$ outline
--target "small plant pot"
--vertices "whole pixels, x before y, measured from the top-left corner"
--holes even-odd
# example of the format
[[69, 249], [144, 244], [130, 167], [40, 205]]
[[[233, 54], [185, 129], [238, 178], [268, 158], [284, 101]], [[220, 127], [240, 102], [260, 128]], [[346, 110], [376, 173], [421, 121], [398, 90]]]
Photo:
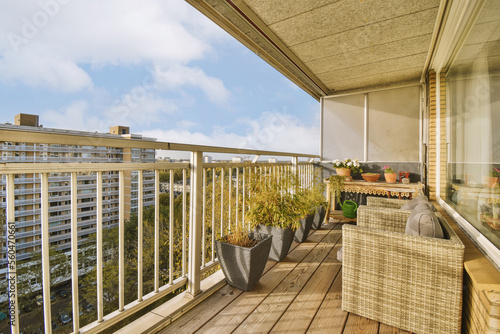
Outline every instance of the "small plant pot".
[[269, 259], [279, 262], [285, 258], [289, 250], [294, 239], [295, 231], [289, 228], [283, 228], [271, 226], [259, 225], [254, 229], [256, 233], [264, 234], [272, 236], [272, 242], [271, 249], [269, 255]]
[[326, 214], [326, 210], [324, 206], [322, 205], [320, 205], [316, 210], [313, 220], [312, 229], [316, 230], [320, 228], [324, 220]]
[[217, 240], [215, 245], [216, 247], [216, 253], [222, 270], [229, 285], [244, 291], [249, 291], [257, 284], [262, 274], [268, 259], [272, 243], [272, 236], [259, 234], [251, 233], [251, 238], [259, 240], [259, 243], [251, 248], [234, 245]]
[[384, 174], [385, 180], [388, 183], [396, 183], [397, 175], [397, 173], [386, 173]]
[[301, 227], [296, 230], [295, 233], [294, 237], [294, 241], [301, 243], [305, 241], [307, 238], [311, 229], [314, 219], [314, 215], [312, 214], [308, 214], [305, 218], [301, 218], [300, 221]]
[[488, 182], [490, 188], [494, 188], [499, 182], [499, 177], [489, 177]]
[[351, 170], [348, 168], [336, 168], [336, 171], [337, 175], [348, 176], [352, 175], [351, 174]]
[[361, 174], [363, 179], [368, 182], [373, 182], [377, 181], [380, 177], [380, 174], [373, 174], [363, 173]]

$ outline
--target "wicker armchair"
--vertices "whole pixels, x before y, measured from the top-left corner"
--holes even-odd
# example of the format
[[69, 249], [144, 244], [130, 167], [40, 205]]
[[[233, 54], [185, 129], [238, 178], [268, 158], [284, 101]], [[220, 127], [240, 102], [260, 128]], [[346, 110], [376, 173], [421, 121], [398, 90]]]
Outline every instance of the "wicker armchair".
[[343, 225], [343, 260], [342, 309], [398, 328], [418, 333], [460, 333], [462, 306], [462, 292], [464, 245], [443, 217], [437, 214], [446, 239], [441, 239], [409, 235], [404, 233], [407, 219], [411, 211], [375, 207], [361, 206], [358, 210], [357, 226], [351, 225]]
[[371, 196], [367, 196], [367, 206], [371, 206], [382, 207], [399, 209], [402, 206], [408, 202], [408, 200], [400, 199], [396, 199], [379, 197]]

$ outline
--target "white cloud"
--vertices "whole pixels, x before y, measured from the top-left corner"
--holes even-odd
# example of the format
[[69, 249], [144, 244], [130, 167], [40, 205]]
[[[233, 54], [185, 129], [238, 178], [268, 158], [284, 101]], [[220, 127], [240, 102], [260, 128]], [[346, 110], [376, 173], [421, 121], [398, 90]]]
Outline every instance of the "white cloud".
[[226, 38], [226, 34], [214, 24], [183, 1], [177, 0], [110, 0], [106, 1], [92, 0], [81, 1], [57, 0], [41, 0], [36, 2], [0, 1], [0, 33], [7, 37], [0, 39], [0, 68], [3, 80], [19, 81], [32, 86], [46, 85], [51, 89], [63, 91], [73, 91], [91, 86], [91, 82], [80, 67], [83, 63], [95, 66], [154, 63], [170, 63], [185, 64], [193, 60], [202, 58], [212, 51], [210, 41]]
[[102, 129], [102, 121], [100, 117], [92, 116], [89, 112], [89, 104], [85, 101], [76, 101], [58, 110], [49, 110], [41, 114], [41, 122], [46, 127], [61, 129], [66, 129], [86, 131], [97, 131], [102, 132], [109, 129]]
[[131, 125], [142, 126], [157, 123], [160, 116], [177, 112], [179, 109], [175, 102], [158, 96], [146, 90], [141, 90], [139, 85], [133, 89], [127, 94], [126, 94], [112, 106], [107, 109], [103, 114], [103, 116], [109, 124], [118, 122], [122, 125], [133, 126]]
[[[245, 134], [238, 134], [231, 132], [228, 128], [215, 127], [210, 135], [206, 135], [199, 132], [191, 132], [185, 129], [175, 129], [165, 130], [159, 129], [144, 131], [141, 132], [144, 136], [157, 138], [160, 141], [202, 145], [265, 150], [314, 154], [318, 152], [319, 127], [302, 124], [298, 119], [286, 113], [267, 112], [262, 114], [259, 118], [254, 120], [244, 119], [240, 119], [236, 121], [246, 128]], [[162, 156], [170, 156], [170, 152], [163, 152]]]
[[46, 87], [54, 91], [67, 92], [74, 92], [92, 86], [92, 81], [85, 71], [72, 62], [61, 60], [56, 58], [40, 57], [32, 57], [24, 53], [16, 54], [7, 54], [2, 60], [0, 57], [0, 72], [2, 75], [0, 80], [7, 81], [20, 81], [32, 87]]
[[189, 86], [196, 87], [202, 90], [208, 99], [212, 102], [218, 104], [225, 104], [228, 100], [230, 96], [230, 93], [223, 83], [223, 81], [217, 78], [209, 76], [201, 69], [196, 67], [191, 67], [180, 65], [175, 65], [166, 68], [156, 67], [154, 74], [159, 85], [163, 86], [171, 90], [177, 90], [182, 89], [183, 86]]

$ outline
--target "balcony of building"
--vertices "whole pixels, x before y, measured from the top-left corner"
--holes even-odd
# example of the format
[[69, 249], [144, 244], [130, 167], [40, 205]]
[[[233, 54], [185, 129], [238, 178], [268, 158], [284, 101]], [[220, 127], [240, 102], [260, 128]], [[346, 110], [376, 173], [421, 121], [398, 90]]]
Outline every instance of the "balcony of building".
[[[465, 246], [462, 299], [462, 333], [494, 333], [499, 331], [500, 260], [498, 224], [498, 188], [485, 182], [489, 170], [500, 168], [498, 148], [499, 34], [499, 0], [467, 1], [444, 0], [389, 2], [351, 1], [263, 1], [187, 0], [191, 4], [320, 102], [321, 122], [317, 155], [297, 152], [274, 152], [124, 139], [108, 136], [94, 140], [100, 151], [121, 152], [124, 148], [189, 152], [190, 163], [125, 163], [107, 159], [95, 164], [89, 161], [48, 164], [50, 157], [18, 164], [8, 155], [1, 166], [8, 224], [16, 224], [16, 196], [33, 195], [38, 204], [41, 240], [30, 242], [42, 251], [35, 264], [41, 275], [25, 275], [28, 285], [10, 283], [12, 314], [18, 314], [18, 299], [43, 297], [44, 303], [21, 311], [11, 327], [13, 333], [41, 326], [50, 334], [54, 320], [60, 332], [93, 333], [119, 330], [123, 332], [272, 332], [383, 333], [404, 331], [341, 310], [342, 268], [335, 255], [342, 242], [343, 218], [333, 216], [324, 227], [311, 234], [305, 243], [296, 244], [283, 262], [267, 262], [266, 271], [256, 289], [245, 293], [226, 285], [213, 250], [214, 239], [232, 223], [245, 224], [245, 181], [249, 175], [295, 171], [306, 183], [317, 168], [326, 177], [333, 173], [332, 159], [357, 156], [367, 170], [379, 171], [387, 163], [410, 172], [412, 182], [422, 182], [425, 192], [459, 236]], [[49, 229], [49, 203], [54, 200], [70, 202], [70, 254], [66, 254], [65, 281], [53, 284], [50, 270], [64, 267], [51, 256]], [[53, 135], [40, 131], [0, 129], [4, 142], [78, 146], [82, 138], [76, 133]], [[96, 198], [95, 238], [90, 244], [79, 241], [78, 199]], [[131, 217], [144, 224], [145, 181], [142, 177], [154, 170], [154, 204], [148, 224], [124, 225]], [[253, 156], [252, 162], [203, 162], [203, 153]], [[129, 173], [137, 173], [137, 213], [129, 208], [126, 190], [131, 188]], [[62, 194], [49, 189], [52, 175], [69, 175], [70, 182]], [[37, 180], [33, 189], [16, 189], [16, 175], [29, 174]], [[94, 183], [85, 186], [93, 193], [79, 194], [78, 179], [83, 176]], [[56, 314], [64, 309], [73, 319], [62, 327], [57, 321]], [[51, 294], [64, 288], [72, 298], [51, 300]], [[103, 206], [118, 199], [118, 218]], [[160, 187], [159, 173], [169, 173], [171, 179]], [[171, 195], [160, 212], [160, 192]], [[78, 269], [82, 267], [95, 268], [91, 277]], [[115, 234], [105, 227], [118, 221]], [[180, 181], [174, 184], [172, 175], [180, 170]], [[108, 177], [119, 185], [106, 189]], [[131, 230], [138, 235], [134, 242], [128, 243]], [[94, 308], [83, 307], [82, 298]], [[266, 162], [267, 157], [278, 158], [276, 162]]]

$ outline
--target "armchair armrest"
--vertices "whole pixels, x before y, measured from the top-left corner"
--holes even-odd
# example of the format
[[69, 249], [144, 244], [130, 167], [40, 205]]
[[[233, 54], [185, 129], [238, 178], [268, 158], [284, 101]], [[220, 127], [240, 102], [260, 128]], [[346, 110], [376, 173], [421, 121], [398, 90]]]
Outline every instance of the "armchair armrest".
[[370, 228], [404, 233], [405, 231], [406, 223], [411, 211], [401, 210], [392, 208], [365, 206], [360, 206], [357, 211], [357, 225]]
[[367, 206], [371, 206], [382, 207], [398, 209], [402, 206], [408, 202], [408, 200], [400, 199], [385, 198], [372, 196], [368, 196], [367, 199]]

